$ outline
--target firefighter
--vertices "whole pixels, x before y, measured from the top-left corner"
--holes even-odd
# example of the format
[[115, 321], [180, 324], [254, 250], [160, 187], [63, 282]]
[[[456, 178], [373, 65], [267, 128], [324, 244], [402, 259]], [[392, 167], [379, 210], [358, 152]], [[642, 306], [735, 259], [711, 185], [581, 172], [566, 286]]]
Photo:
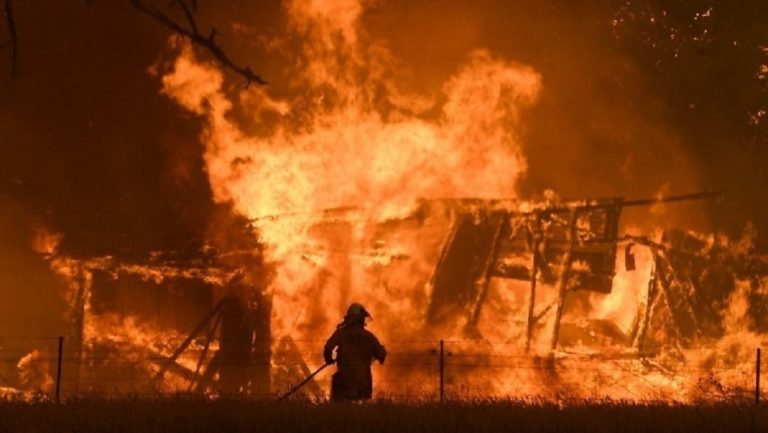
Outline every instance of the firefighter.
[[[371, 317], [362, 304], [354, 303], [349, 306], [343, 320], [325, 344], [323, 354], [326, 364], [337, 364], [337, 372], [332, 376], [331, 399], [336, 401], [345, 400], [366, 400], [372, 397], [372, 388], [371, 361], [376, 358], [382, 365], [386, 356], [386, 351], [374, 334], [365, 329], [366, 323], [366, 318]], [[336, 349], [336, 359], [332, 358], [334, 349]]]

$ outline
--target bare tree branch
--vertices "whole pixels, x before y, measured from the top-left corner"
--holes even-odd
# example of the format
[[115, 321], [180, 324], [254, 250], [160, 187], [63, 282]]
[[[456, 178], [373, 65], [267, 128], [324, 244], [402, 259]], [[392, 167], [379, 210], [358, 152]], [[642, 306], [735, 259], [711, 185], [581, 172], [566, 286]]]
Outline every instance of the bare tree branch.
[[217, 45], [215, 40], [216, 34], [216, 29], [212, 28], [209, 36], [204, 36], [198, 31], [198, 27], [193, 15], [192, 10], [196, 8], [196, 1], [192, 0], [192, 9], [189, 6], [184, 0], [177, 0], [183, 11], [191, 28], [190, 30], [181, 25], [159, 10], [151, 6], [147, 5], [140, 0], [129, 0], [134, 7], [139, 11], [150, 16], [165, 26], [169, 28], [178, 34], [189, 39], [194, 43], [206, 49], [223, 65], [245, 78], [247, 87], [254, 82], [260, 85], [265, 85], [268, 83], [262, 78], [256, 74], [247, 66], [239, 66], [233, 62], [229, 56]]
[[191, 28], [193, 33], [199, 33], [198, 27], [196, 21], [192, 12], [187, 4], [185, 0], [176, 0], [176, 3], [180, 6], [183, 11], [186, 18]]
[[17, 74], [18, 54], [18, 37], [12, 7], [12, 0], [5, 0], [4, 7], [4, 13], [8, 27], [11, 47], [11, 77], [15, 78]]

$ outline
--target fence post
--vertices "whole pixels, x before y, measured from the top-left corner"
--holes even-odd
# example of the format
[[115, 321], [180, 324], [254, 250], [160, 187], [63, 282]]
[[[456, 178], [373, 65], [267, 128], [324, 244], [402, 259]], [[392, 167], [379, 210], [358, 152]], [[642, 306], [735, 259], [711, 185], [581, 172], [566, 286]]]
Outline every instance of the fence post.
[[756, 350], [756, 369], [755, 392], [755, 406], [759, 405], [760, 401], [760, 385], [761, 363], [761, 349], [759, 346]]
[[440, 375], [439, 380], [439, 395], [441, 403], [444, 399], [444, 340], [440, 340], [439, 364], [439, 373]]
[[57, 366], [56, 383], [55, 394], [55, 398], [56, 402], [60, 402], [61, 378], [62, 366], [63, 344], [64, 337], [61, 335], [58, 339], [58, 349]]

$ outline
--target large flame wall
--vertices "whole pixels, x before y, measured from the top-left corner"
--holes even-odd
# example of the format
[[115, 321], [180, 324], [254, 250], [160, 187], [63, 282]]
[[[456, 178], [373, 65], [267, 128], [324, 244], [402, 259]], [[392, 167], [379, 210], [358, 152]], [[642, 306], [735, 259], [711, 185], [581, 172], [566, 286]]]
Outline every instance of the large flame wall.
[[[271, 285], [276, 335], [289, 334], [300, 340], [319, 339], [332, 330], [349, 301], [386, 303], [399, 322], [417, 329], [425, 310], [408, 305], [415, 293], [380, 293], [358, 263], [341, 263], [370, 245], [374, 223], [409, 214], [418, 198], [485, 197], [515, 197], [517, 179], [527, 168], [517, 135], [523, 111], [535, 101], [541, 85], [539, 76], [532, 68], [496, 57], [486, 50], [476, 50], [442, 87], [442, 93], [431, 98], [399, 90], [393, 60], [384, 47], [366, 41], [359, 22], [362, 6], [356, 1], [336, 2], [296, 1], [287, 3], [288, 37], [299, 37], [303, 41], [294, 66], [283, 77], [295, 85], [295, 97], [282, 99], [270, 97], [268, 89], [246, 89], [233, 96], [223, 88], [222, 73], [213, 65], [200, 61], [188, 45], [178, 47], [179, 55], [171, 71], [163, 77], [164, 92], [186, 109], [200, 115], [205, 121], [206, 164], [217, 200], [232, 202], [237, 211], [255, 220], [266, 249], [266, 258], [277, 270]], [[357, 223], [318, 234], [310, 230], [323, 209], [355, 205]], [[397, 239], [386, 247], [416, 258], [436, 256], [445, 228], [428, 243], [421, 239]], [[340, 269], [349, 268], [345, 283], [332, 285], [335, 290], [313, 290], [323, 269]], [[247, 110], [243, 123], [268, 123], [268, 134], [249, 134], [232, 118], [233, 107], [239, 103]], [[416, 289], [425, 269], [405, 283], [408, 291]], [[306, 249], [317, 244], [323, 252], [308, 259]], [[376, 325], [385, 338], [396, 330]]]
[[[171, 44], [177, 58], [162, 77], [163, 93], [204, 121], [205, 162], [216, 200], [231, 203], [236, 211], [253, 220], [264, 243], [266, 260], [276, 271], [268, 289], [273, 301], [273, 332], [276, 339], [290, 335], [306, 353], [314, 353], [352, 300], [370, 304], [377, 319], [371, 327], [385, 340], [398, 345], [437, 337], [421, 335], [431, 289], [426, 282], [450, 223], [436, 218], [426, 221], [426, 235], [410, 232], [389, 238], [376, 230], [377, 223], [408, 215], [418, 198], [493, 197], [514, 198], [517, 180], [527, 171], [520, 138], [526, 109], [535, 104], [543, 84], [535, 69], [499, 57], [487, 50], [474, 50], [435, 95], [427, 96], [402, 89], [397, 80], [399, 64], [383, 44], [373, 41], [361, 26], [362, 3], [352, 0], [331, 2], [298, 0], [285, 3], [285, 40], [300, 41], [294, 64], [275, 79], [290, 82], [291, 96], [272, 96], [269, 88], [229, 89], [219, 68], [200, 59], [188, 44]], [[636, 274], [619, 273], [612, 296], [593, 296], [581, 310], [594, 319], [607, 319], [626, 332], [631, 325], [650, 271], [650, 258], [641, 254]], [[481, 327], [498, 345], [481, 350], [484, 355], [507, 356], [519, 352], [523, 342], [520, 327], [513, 324], [521, 311], [512, 306], [523, 302], [524, 289], [503, 283], [496, 291]], [[564, 378], [536, 375], [537, 368], [528, 365], [506, 372], [502, 381], [492, 373], [467, 372], [474, 386], [493, 392], [524, 392], [533, 388], [513, 384], [533, 383], [550, 388]], [[378, 254], [388, 257], [408, 257], [409, 268], [390, 267], [385, 270], [394, 274], [382, 279]], [[354, 219], [332, 222], [322, 219], [322, 209], [351, 207]], [[664, 388], [681, 389], [672, 379], [651, 374], [646, 378]], [[452, 329], [439, 337], [451, 340], [465, 337]], [[616, 366], [598, 370], [610, 379], [617, 370]], [[542, 295], [544, 305], [553, 300], [551, 291]]]

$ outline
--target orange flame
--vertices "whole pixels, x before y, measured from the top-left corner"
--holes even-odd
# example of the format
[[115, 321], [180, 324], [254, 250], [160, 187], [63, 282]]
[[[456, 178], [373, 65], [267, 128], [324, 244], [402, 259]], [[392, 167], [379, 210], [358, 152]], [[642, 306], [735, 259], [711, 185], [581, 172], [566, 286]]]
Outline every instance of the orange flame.
[[[355, 300], [383, 305], [410, 329], [416, 329], [422, 319], [423, 305], [414, 305], [414, 277], [401, 286], [383, 289], [370, 274], [376, 270], [368, 255], [353, 252], [370, 249], [370, 223], [407, 215], [419, 198], [482, 197], [515, 197], [515, 183], [526, 167], [517, 132], [523, 110], [535, 102], [541, 85], [539, 76], [532, 68], [497, 58], [484, 49], [473, 52], [465, 64], [444, 84], [442, 94], [433, 98], [402, 92], [393, 76], [390, 54], [382, 47], [368, 41], [358, 22], [364, 7], [357, 1], [289, 1], [288, 6], [290, 31], [304, 40], [295, 75], [295, 98], [278, 101], [263, 89], [247, 90], [240, 97], [253, 110], [253, 122], [264, 122], [263, 112], [271, 112], [278, 119], [266, 136], [252, 136], [240, 130], [231, 113], [234, 103], [222, 91], [223, 77], [218, 69], [195, 58], [190, 46], [183, 46], [172, 71], [163, 77], [163, 92], [189, 111], [204, 116], [206, 127], [203, 138], [207, 146], [205, 158], [216, 200], [231, 201], [239, 212], [254, 219], [266, 248], [266, 257], [277, 269], [272, 284], [275, 335], [291, 335], [298, 340], [316, 339], [330, 330], [348, 303]], [[354, 205], [358, 222], [348, 226], [349, 239], [334, 239], [335, 235], [312, 232], [312, 226], [320, 221], [320, 210]], [[385, 256], [408, 256], [424, 263], [435, 253], [413, 239], [390, 239]], [[316, 291], [317, 281], [334, 260], [349, 260], [350, 275], [330, 275], [335, 290]], [[386, 336], [398, 329], [394, 321], [376, 326]], [[291, 215], [283, 218], [268, 218], [274, 215]]]

